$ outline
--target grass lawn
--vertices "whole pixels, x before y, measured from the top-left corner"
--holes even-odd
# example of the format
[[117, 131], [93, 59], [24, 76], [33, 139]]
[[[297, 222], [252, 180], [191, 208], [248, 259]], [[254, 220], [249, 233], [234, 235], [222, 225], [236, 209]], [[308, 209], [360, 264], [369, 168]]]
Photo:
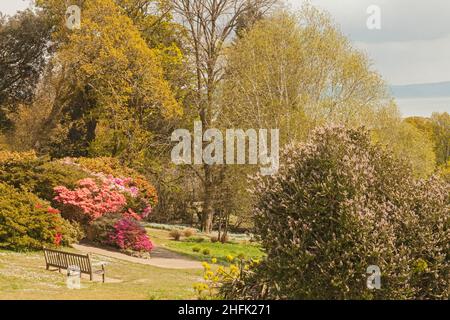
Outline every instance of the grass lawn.
[[82, 279], [82, 290], [70, 290], [66, 287], [64, 274], [45, 270], [45, 261], [42, 252], [24, 253], [18, 253], [7, 251], [0, 251], [0, 299], [99, 299], [103, 300], [112, 299], [116, 300], [125, 299], [195, 299], [196, 295], [193, 289], [193, 283], [201, 281], [202, 270], [178, 270], [164, 269], [146, 265], [137, 264], [115, 259], [93, 256], [94, 261], [107, 261], [107, 277], [122, 281], [115, 283], [107, 283], [91, 282], [87, 279]]
[[[219, 262], [226, 262], [227, 254], [236, 257], [240, 254], [244, 254], [246, 258], [253, 258], [257, 259], [261, 258], [264, 254], [259, 245], [255, 243], [251, 243], [247, 241], [228, 243], [223, 244], [218, 242], [212, 243], [206, 236], [200, 235], [196, 235], [190, 238], [182, 238], [181, 241], [172, 240], [169, 234], [169, 231], [157, 229], [147, 228], [150, 238], [160, 245], [173, 251], [186, 255], [195, 259], [204, 261], [209, 260], [213, 257], [217, 258]], [[201, 252], [206, 249], [210, 250], [210, 255], [205, 255]], [[200, 252], [194, 252], [192, 248], [199, 248]], [[195, 241], [199, 238], [203, 238], [204, 240], [200, 242]]]
[[[92, 282], [84, 277], [82, 281], [82, 288], [78, 290], [69, 290], [66, 286], [66, 277], [63, 272], [47, 271], [45, 267], [45, 260], [42, 252], [19, 253], [10, 251], [0, 250], [0, 299], [97, 299], [104, 300], [137, 299], [141, 300], [150, 299], [197, 299], [196, 294], [193, 289], [194, 284], [202, 281], [203, 271], [199, 269], [180, 270], [174, 269], [165, 269], [96, 255], [92, 255], [93, 262], [104, 261], [108, 263], [106, 267], [107, 278], [116, 281], [111, 283]], [[227, 255], [237, 256], [242, 253], [249, 258], [259, 258], [264, 254], [257, 244], [244, 241], [224, 244], [211, 242], [205, 235], [197, 235], [193, 238], [176, 241], [170, 238], [169, 231], [156, 229], [148, 228], [151, 239], [158, 245], [192, 258], [204, 261], [210, 260], [214, 256], [220, 261], [225, 261]], [[205, 255], [191, 251], [194, 247], [210, 250], [210, 255]], [[193, 241], [201, 236], [205, 238], [201, 243]], [[76, 251], [73, 249], [63, 249], [65, 250]]]

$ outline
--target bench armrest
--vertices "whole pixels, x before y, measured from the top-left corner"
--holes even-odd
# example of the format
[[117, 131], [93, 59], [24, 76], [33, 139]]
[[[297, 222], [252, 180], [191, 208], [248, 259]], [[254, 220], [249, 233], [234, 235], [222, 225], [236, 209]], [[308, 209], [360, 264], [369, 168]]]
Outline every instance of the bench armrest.
[[92, 263], [92, 266], [102, 266], [102, 267], [107, 265], [109, 263], [105, 262], [101, 261], [101, 262]]

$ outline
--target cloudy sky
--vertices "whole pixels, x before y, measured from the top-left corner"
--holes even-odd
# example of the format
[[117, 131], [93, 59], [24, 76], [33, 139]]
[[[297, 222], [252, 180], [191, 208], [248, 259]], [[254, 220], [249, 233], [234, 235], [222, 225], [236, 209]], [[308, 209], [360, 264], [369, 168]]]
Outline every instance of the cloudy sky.
[[[445, 0], [309, 0], [314, 5], [329, 11], [344, 33], [354, 42], [355, 46], [368, 53], [375, 67], [389, 83], [393, 85], [450, 81], [450, 1]], [[369, 30], [365, 24], [369, 15], [365, 12], [370, 5], [378, 5], [381, 10], [381, 30]], [[26, 8], [29, 4], [29, 0], [0, 0], [0, 11], [7, 14], [11, 14], [20, 9]], [[299, 8], [303, 0], [287, 0], [293, 8]]]
[[[311, 0], [311, 4], [329, 11], [344, 33], [351, 38], [357, 47], [367, 52], [372, 59], [376, 68], [390, 84], [401, 84], [426, 83], [450, 81], [450, 1], [445, 0]], [[378, 5], [381, 10], [381, 30], [369, 30], [365, 24], [369, 16], [366, 12], [369, 5]], [[299, 0], [289, 0], [293, 7], [299, 7], [303, 1]]]

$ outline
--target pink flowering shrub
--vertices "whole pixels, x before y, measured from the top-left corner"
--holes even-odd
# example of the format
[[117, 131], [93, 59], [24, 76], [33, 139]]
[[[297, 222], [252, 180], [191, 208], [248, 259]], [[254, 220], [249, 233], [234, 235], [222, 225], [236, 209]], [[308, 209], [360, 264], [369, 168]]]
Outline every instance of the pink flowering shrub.
[[54, 200], [62, 205], [62, 212], [69, 216], [69, 219], [79, 220], [89, 223], [108, 213], [114, 213], [119, 212], [126, 206], [126, 199], [124, 195], [117, 191], [111, 188], [108, 184], [104, 183], [102, 185], [98, 186], [95, 180], [89, 178], [78, 181], [78, 187], [74, 190], [70, 190], [63, 186], [56, 187], [54, 190], [57, 195]]
[[[450, 204], [450, 185], [435, 177], [425, 180], [417, 180], [411, 176], [411, 170], [408, 164], [396, 158], [382, 146], [372, 144], [369, 132], [362, 129], [355, 130], [337, 126], [316, 128], [307, 143], [290, 146], [285, 150], [279, 172], [274, 176], [256, 178], [253, 195], [255, 200], [253, 215], [255, 226], [254, 231], [267, 255], [263, 262], [234, 281], [225, 284], [220, 288], [223, 299], [448, 299], [450, 292], [449, 282]], [[370, 265], [377, 265], [381, 271], [381, 290], [368, 290], [366, 271]]]
[[103, 178], [104, 183], [108, 184], [111, 189], [117, 191], [121, 193], [125, 196], [127, 200], [127, 204], [124, 211], [131, 214], [138, 220], [144, 219], [149, 216], [152, 211], [152, 207], [149, 200], [145, 196], [138, 187], [134, 179], [130, 177], [122, 178], [113, 177], [111, 174]]
[[123, 250], [129, 250], [141, 252], [149, 252], [153, 249], [153, 245], [148, 236], [145, 229], [135, 220], [130, 218], [124, 218], [116, 222], [114, 226], [114, 232], [111, 233], [109, 237], [110, 243], [118, 247]]
[[[72, 190], [60, 185], [54, 189], [56, 196], [54, 200], [59, 206], [64, 217], [70, 220], [74, 220], [84, 224], [89, 240], [102, 244], [111, 244], [125, 251], [149, 252], [153, 246], [144, 229], [138, 222], [147, 217], [152, 211], [152, 206], [157, 202], [156, 191], [154, 195], [150, 184], [146, 183], [138, 178], [124, 177], [118, 177], [108, 174], [86, 171], [96, 180], [89, 178], [78, 181], [76, 189]], [[78, 165], [71, 162], [65, 164]]]

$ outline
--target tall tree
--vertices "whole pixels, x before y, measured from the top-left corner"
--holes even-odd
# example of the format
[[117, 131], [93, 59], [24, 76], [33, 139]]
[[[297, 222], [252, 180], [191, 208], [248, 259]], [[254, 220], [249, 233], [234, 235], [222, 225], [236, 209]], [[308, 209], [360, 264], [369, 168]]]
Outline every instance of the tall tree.
[[0, 16], [0, 130], [10, 128], [10, 122], [7, 117], [7, 114], [15, 111], [18, 103], [30, 103], [34, 95], [35, 88], [42, 73], [51, 48], [50, 36], [51, 34], [51, 26], [43, 13], [35, 13], [30, 10], [19, 12], [19, 13], [8, 19], [5, 17]]
[[170, 86], [166, 80], [161, 66], [160, 51], [150, 48], [142, 37], [138, 27], [120, 6], [114, 0], [101, 0], [83, 1], [82, 6], [82, 22], [80, 30], [69, 30], [64, 27], [64, 15], [66, 8], [64, 3], [51, 0], [40, 0], [38, 3], [47, 15], [53, 18], [56, 30], [53, 36], [58, 43], [58, 50], [52, 62], [53, 66], [52, 75], [61, 79], [62, 88], [56, 96], [47, 120], [43, 122], [38, 138], [47, 140], [52, 136], [57, 136], [50, 129], [67, 128], [62, 121], [67, 114], [72, 112], [71, 108], [81, 104], [76, 101], [92, 102], [93, 106], [87, 116], [95, 118], [95, 139], [89, 146], [90, 154], [119, 156], [126, 162], [141, 161], [149, 147], [152, 134], [149, 124], [154, 117], [170, 117], [180, 112], [179, 105], [172, 93]]
[[[417, 175], [426, 175], [434, 170], [434, 157], [429, 139], [413, 128], [403, 124], [397, 108], [387, 93], [385, 84], [379, 74], [372, 69], [369, 59], [362, 53], [355, 50], [328, 15], [310, 6], [306, 6], [296, 13], [281, 9], [259, 20], [250, 28], [244, 31], [228, 50], [225, 80], [221, 89], [221, 109], [218, 118], [225, 127], [254, 128], [280, 128], [280, 146], [305, 140], [312, 128], [325, 123], [341, 124], [350, 127], [364, 126], [374, 131], [374, 138], [390, 145], [398, 157], [406, 157], [412, 164]], [[238, 201], [239, 216], [245, 216], [246, 209], [254, 205], [249, 199], [247, 191], [250, 183], [245, 178], [256, 171], [254, 166], [235, 166], [227, 170], [234, 172], [227, 174], [225, 185], [231, 185], [239, 196], [227, 199], [226, 205], [233, 209]]]
[[436, 155], [436, 159], [437, 165], [445, 165], [450, 159], [450, 116], [447, 112], [441, 113], [434, 112], [430, 118], [418, 117], [410, 117], [405, 119], [405, 123], [406, 122], [412, 125], [421, 131], [421, 132], [434, 142], [434, 150]]
[[440, 165], [446, 165], [450, 160], [450, 114], [446, 112], [442, 113], [433, 113], [431, 119], [433, 126], [433, 133], [436, 145], [436, 151], [437, 163]]
[[[214, 115], [217, 111], [218, 106], [217, 99], [217, 92], [219, 85], [223, 79], [224, 71], [224, 64], [223, 57], [225, 46], [233, 37], [239, 24], [239, 19], [249, 13], [256, 11], [264, 11], [268, 9], [274, 4], [276, 0], [172, 0], [171, 2], [176, 16], [181, 20], [188, 32], [189, 43], [192, 54], [195, 77], [195, 106], [205, 131], [214, 125]], [[199, 174], [204, 193], [203, 204], [203, 214], [202, 229], [207, 232], [211, 232], [213, 223], [215, 190], [220, 174], [215, 175], [213, 166], [204, 163]]]
[[372, 126], [378, 121], [379, 111], [389, 104], [384, 82], [378, 74], [372, 70], [368, 59], [353, 48], [350, 43], [339, 31], [327, 15], [310, 6], [306, 6], [297, 15], [283, 10], [278, 12], [258, 22], [229, 50], [226, 81], [225, 81], [222, 119], [231, 123], [249, 127], [280, 128], [281, 144], [303, 139], [311, 127], [326, 122], [344, 124], [348, 126]]

